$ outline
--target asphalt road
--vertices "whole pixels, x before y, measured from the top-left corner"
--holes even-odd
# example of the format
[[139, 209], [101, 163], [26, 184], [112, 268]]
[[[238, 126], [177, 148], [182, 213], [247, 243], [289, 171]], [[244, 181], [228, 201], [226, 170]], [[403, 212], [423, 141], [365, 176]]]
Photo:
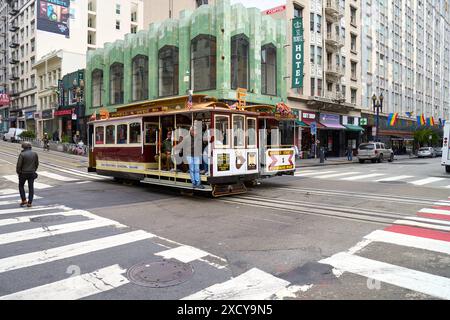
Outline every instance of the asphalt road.
[[0, 299], [51, 298], [84, 299], [321, 299], [450, 299], [450, 201], [450, 177], [440, 165], [440, 159], [414, 159], [378, 164], [367, 163], [306, 168], [299, 167], [295, 177], [278, 177], [263, 181], [245, 195], [216, 199], [200, 195], [185, 196], [174, 190], [144, 185], [126, 185], [86, 173], [87, 158], [54, 152], [44, 153], [40, 150], [39, 187], [33, 209], [19, 209], [14, 167], [20, 145], [0, 142]]

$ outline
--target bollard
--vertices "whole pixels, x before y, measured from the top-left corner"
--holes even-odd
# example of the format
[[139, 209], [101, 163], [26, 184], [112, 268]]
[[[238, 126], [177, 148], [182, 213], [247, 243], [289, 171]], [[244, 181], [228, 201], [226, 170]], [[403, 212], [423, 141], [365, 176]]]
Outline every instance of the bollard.
[[321, 147], [320, 150], [320, 163], [324, 163], [325, 156], [325, 152], [323, 147]]

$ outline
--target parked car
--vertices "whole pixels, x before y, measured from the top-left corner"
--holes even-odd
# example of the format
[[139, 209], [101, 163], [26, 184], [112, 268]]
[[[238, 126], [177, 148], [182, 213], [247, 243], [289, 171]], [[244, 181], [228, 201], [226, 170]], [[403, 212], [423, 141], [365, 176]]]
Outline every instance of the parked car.
[[368, 143], [364, 143], [359, 146], [357, 156], [360, 163], [364, 163], [366, 160], [370, 160], [373, 163], [377, 162], [381, 163], [385, 160], [392, 162], [394, 159], [394, 153], [392, 149], [386, 147], [384, 143], [376, 142], [370, 142]]
[[16, 142], [21, 141], [21, 139], [20, 135], [25, 131], [24, 129], [16, 128], [10, 128], [8, 132], [3, 136], [3, 140], [6, 141]]
[[436, 157], [436, 151], [431, 147], [423, 147], [418, 150], [418, 157], [421, 158], [428, 157], [432, 158]]
[[441, 157], [442, 155], [442, 147], [438, 147], [434, 149], [436, 153], [436, 157], [437, 156]]

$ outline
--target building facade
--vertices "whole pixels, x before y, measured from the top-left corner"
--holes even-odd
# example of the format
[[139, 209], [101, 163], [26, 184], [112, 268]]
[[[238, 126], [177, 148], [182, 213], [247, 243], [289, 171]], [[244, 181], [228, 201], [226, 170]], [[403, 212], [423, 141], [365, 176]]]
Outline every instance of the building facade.
[[0, 132], [4, 132], [8, 130], [9, 116], [9, 109], [10, 91], [8, 86], [9, 84], [9, 73], [8, 62], [9, 58], [8, 51], [8, 45], [9, 47], [8, 38], [9, 27], [8, 20], [8, 5], [6, 0], [0, 0], [0, 93], [3, 98], [0, 98]]
[[153, 0], [144, 0], [144, 25], [147, 26], [151, 23], [162, 22], [167, 19], [179, 19], [181, 11], [186, 10], [190, 10], [192, 11], [198, 8], [202, 5], [209, 4], [213, 4], [215, 0], [171, 0], [167, 1]]
[[[9, 126], [29, 129], [26, 124], [33, 122], [25, 117], [30, 114], [38, 113], [38, 90], [36, 70], [33, 66], [46, 55], [55, 50], [62, 50], [78, 54], [85, 55], [87, 50], [92, 50], [102, 46], [106, 42], [123, 38], [125, 34], [131, 33], [143, 29], [143, 0], [116, 0], [112, 6], [110, 1], [88, 0], [8, 0], [8, 31], [6, 35], [9, 42], [7, 50], [10, 58], [6, 64], [9, 73], [7, 81], [11, 99], [9, 110]], [[85, 67], [85, 58], [81, 63], [68, 72], [74, 71]], [[0, 64], [0, 71], [5, 65], [5, 60], [3, 65]]]
[[242, 4], [230, 5], [229, 0], [217, 0], [214, 5], [202, 6], [193, 12], [186, 10], [180, 13], [180, 20], [169, 19], [163, 22], [150, 24], [149, 29], [133, 34], [127, 35], [125, 39], [106, 44], [104, 48], [88, 52], [86, 75], [86, 106], [88, 114], [92, 114], [103, 107], [113, 111], [122, 105], [138, 101], [151, 100], [166, 97], [186, 95], [190, 89], [195, 92], [209, 95], [225, 101], [237, 101], [237, 88], [247, 89], [247, 101], [256, 104], [269, 104], [273, 105], [286, 100], [285, 61], [286, 25], [284, 21], [263, 15], [257, 8], [246, 9]]

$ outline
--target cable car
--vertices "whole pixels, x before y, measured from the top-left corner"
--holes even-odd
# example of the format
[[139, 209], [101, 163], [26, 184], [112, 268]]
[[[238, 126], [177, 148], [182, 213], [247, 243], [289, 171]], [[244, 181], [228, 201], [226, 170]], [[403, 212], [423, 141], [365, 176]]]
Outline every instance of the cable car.
[[192, 127], [202, 128], [202, 169], [200, 178], [203, 188], [198, 191], [209, 192], [215, 197], [244, 193], [248, 190], [244, 184], [255, 182], [260, 177], [260, 167], [258, 143], [258, 121], [259, 113], [249, 110], [234, 109], [222, 102], [203, 94], [150, 101], [119, 107], [116, 112], [110, 114], [105, 110], [101, 110], [99, 119], [89, 121], [89, 171], [102, 175], [111, 176], [118, 180], [135, 180], [144, 183], [188, 189], [193, 189], [186, 159], [185, 151], [178, 148]]

